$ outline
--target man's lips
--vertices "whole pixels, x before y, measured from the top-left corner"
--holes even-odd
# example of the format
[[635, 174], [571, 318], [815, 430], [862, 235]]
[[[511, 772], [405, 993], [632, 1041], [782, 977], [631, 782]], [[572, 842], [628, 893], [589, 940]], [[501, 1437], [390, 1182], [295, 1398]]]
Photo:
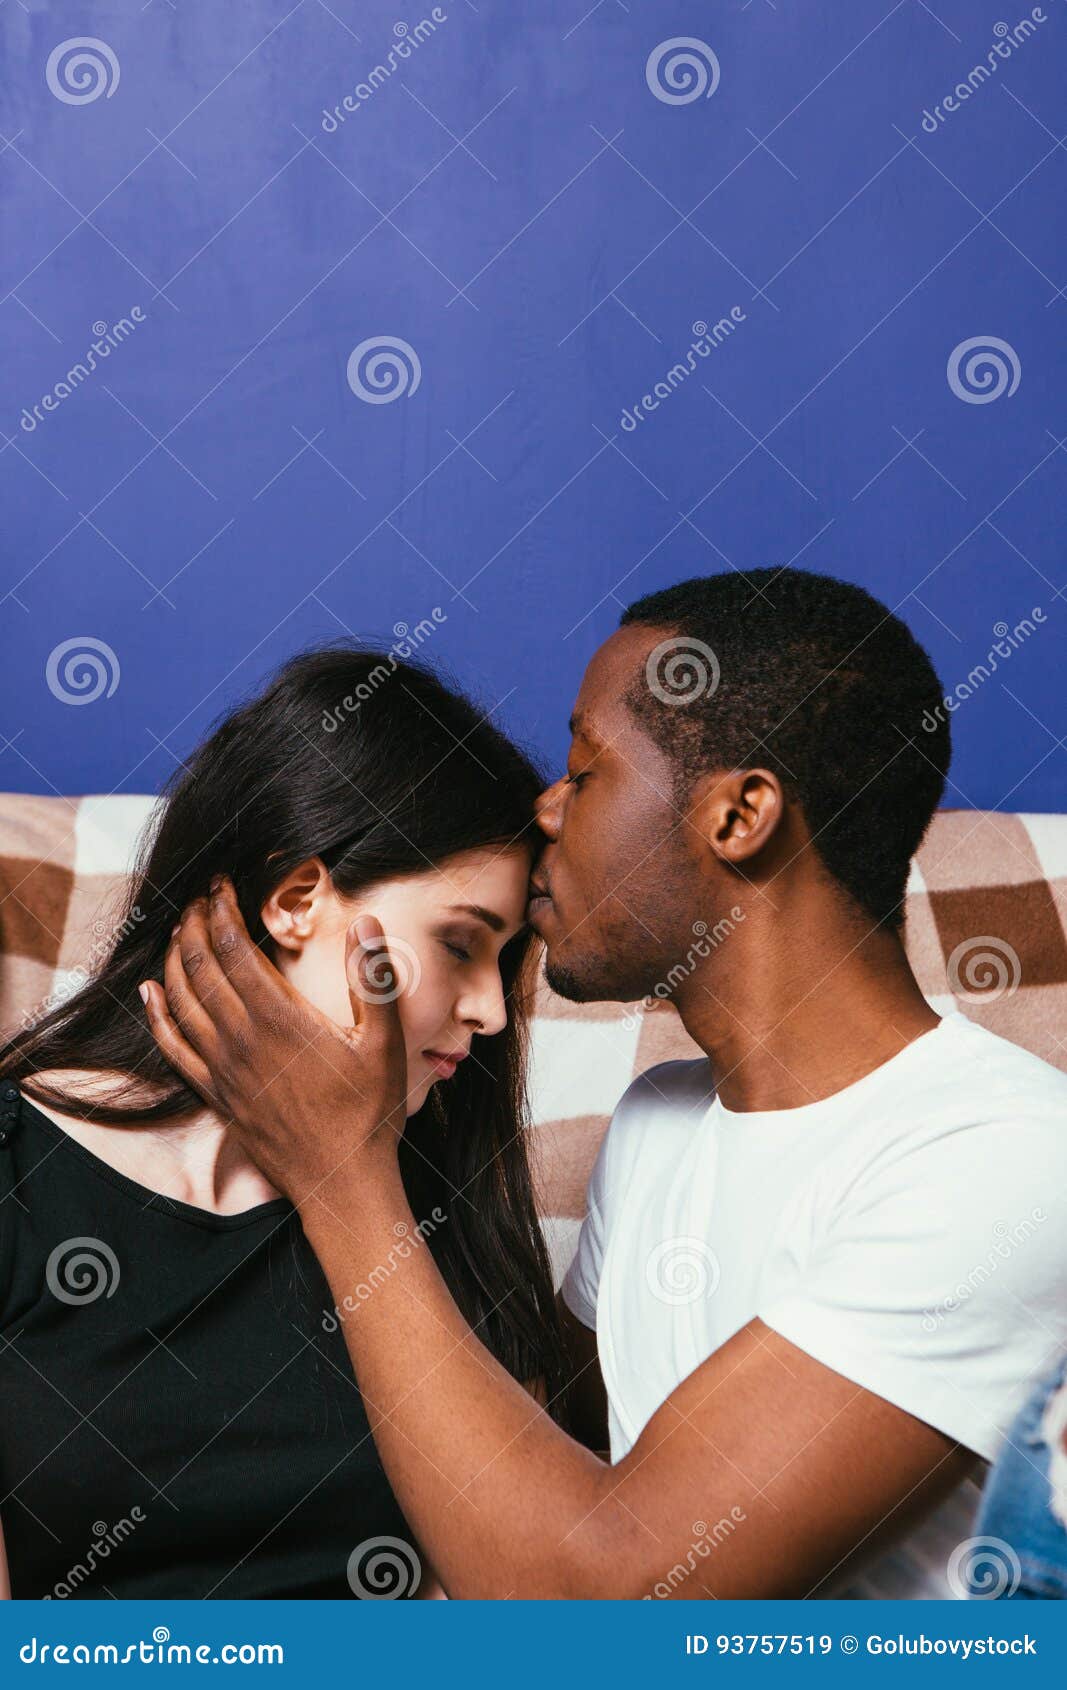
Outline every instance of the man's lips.
[[469, 1051], [455, 1051], [450, 1053], [427, 1049], [422, 1052], [429, 1062], [431, 1066], [441, 1078], [450, 1078], [455, 1072], [460, 1062], [469, 1055]]
[[527, 908], [527, 920], [532, 922], [535, 916], [543, 913], [551, 907], [552, 901], [551, 894], [546, 883], [532, 878], [529, 888]]

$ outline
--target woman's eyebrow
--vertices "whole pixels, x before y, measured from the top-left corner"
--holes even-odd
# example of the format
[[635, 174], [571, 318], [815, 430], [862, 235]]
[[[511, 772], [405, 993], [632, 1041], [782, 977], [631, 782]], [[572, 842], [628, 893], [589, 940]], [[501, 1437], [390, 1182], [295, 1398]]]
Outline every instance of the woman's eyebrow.
[[454, 904], [447, 907], [454, 911], [472, 915], [481, 921], [495, 932], [503, 931], [506, 925], [504, 919], [498, 914], [479, 905], [465, 904]]

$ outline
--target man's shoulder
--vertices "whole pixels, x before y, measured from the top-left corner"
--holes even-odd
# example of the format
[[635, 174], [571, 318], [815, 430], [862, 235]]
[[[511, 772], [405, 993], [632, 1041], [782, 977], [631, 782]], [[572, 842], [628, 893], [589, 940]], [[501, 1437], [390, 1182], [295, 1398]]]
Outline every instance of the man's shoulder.
[[659, 1156], [670, 1153], [680, 1140], [688, 1137], [705, 1117], [716, 1092], [707, 1058], [666, 1061], [655, 1065], [636, 1076], [620, 1099], [611, 1117], [605, 1140], [605, 1153], [617, 1164], [633, 1162], [642, 1152]]
[[1030, 1051], [957, 1013], [946, 1018], [928, 1049], [929, 1060], [920, 1080], [932, 1104], [961, 1116], [973, 1115], [976, 1121], [1054, 1117], [1067, 1112], [1067, 1074]]
[[662, 1115], [689, 1124], [701, 1119], [714, 1099], [715, 1087], [708, 1058], [670, 1060], [654, 1065], [635, 1077], [620, 1100], [612, 1117], [612, 1123]]
[[902, 1083], [883, 1093], [876, 1107], [841, 1139], [833, 1166], [856, 1197], [868, 1200], [881, 1189], [894, 1204], [905, 1191], [917, 1215], [934, 1203], [959, 1218], [970, 1212], [982, 1225], [987, 1211], [1015, 1205], [1021, 1215], [1047, 1198], [1059, 1205], [1067, 1195], [1067, 1075], [1024, 1048], [957, 1014], [934, 1034]]

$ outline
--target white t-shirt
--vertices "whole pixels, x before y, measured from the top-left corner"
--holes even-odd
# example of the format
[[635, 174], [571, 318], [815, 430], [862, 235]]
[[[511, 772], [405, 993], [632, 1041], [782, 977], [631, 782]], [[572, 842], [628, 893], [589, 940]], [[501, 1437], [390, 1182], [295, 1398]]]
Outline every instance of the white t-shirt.
[[[596, 1336], [608, 1396], [612, 1461], [619, 1461], [675, 1386], [755, 1316], [814, 1358], [991, 1460], [1032, 1382], [1067, 1345], [1067, 1075], [953, 1012], [886, 1063], [824, 1101], [780, 1111], [732, 1113], [714, 1095], [707, 1060], [667, 1062], [632, 1083], [616, 1110], [590, 1178], [589, 1210], [562, 1290], [567, 1306]], [[963, 1593], [949, 1559], [970, 1532], [979, 1487], [967, 1480], [897, 1547], [839, 1595], [937, 1598]]]

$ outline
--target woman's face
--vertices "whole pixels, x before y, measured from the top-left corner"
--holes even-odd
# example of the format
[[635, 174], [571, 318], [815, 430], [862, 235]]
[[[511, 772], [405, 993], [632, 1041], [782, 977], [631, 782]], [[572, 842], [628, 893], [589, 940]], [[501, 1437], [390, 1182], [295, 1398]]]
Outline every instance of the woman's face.
[[345, 969], [346, 933], [358, 913], [374, 914], [386, 936], [396, 981], [383, 983], [380, 997], [396, 999], [407, 1055], [407, 1114], [418, 1111], [434, 1083], [447, 1082], [471, 1052], [476, 1037], [500, 1032], [508, 1020], [499, 965], [502, 950], [524, 924], [531, 856], [524, 846], [462, 852], [427, 872], [380, 883], [365, 894], [345, 900], [336, 892], [322, 863], [313, 858], [292, 873], [263, 906], [262, 917], [275, 942], [273, 960], [292, 986], [339, 1025], [353, 1026], [354, 1016]]

